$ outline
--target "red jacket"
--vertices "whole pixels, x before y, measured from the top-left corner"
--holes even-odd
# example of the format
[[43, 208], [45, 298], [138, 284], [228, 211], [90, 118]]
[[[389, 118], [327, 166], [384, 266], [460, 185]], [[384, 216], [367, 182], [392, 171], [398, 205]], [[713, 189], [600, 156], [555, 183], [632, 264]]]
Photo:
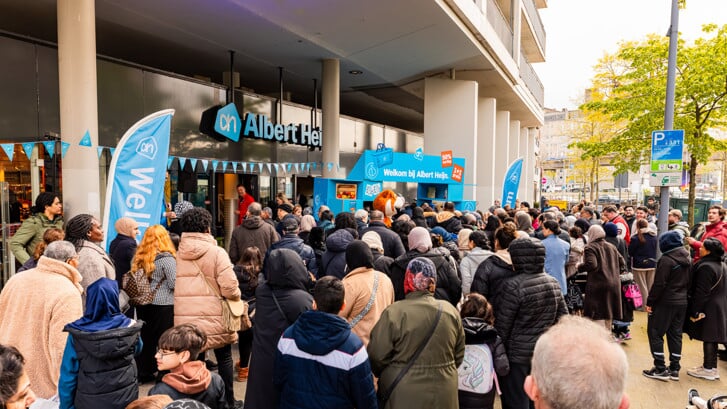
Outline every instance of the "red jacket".
[[620, 226], [621, 229], [625, 229], [626, 230], [622, 233], [626, 234], [624, 236], [618, 235], [618, 236], [623, 238], [625, 240], [627, 247], [630, 243], [631, 237], [630, 229], [627, 222], [625, 220], [621, 215], [616, 215], [610, 222]]
[[245, 193], [244, 197], [239, 197], [238, 212], [239, 210], [237, 225], [241, 225], [246, 215], [249, 205], [256, 200], [249, 194]]
[[701, 238], [701, 241], [695, 241], [691, 243], [691, 247], [695, 250], [695, 253], [693, 262], [697, 263], [696, 262], [699, 258], [699, 249], [701, 248], [704, 241], [709, 238], [716, 238], [722, 243], [725, 248], [727, 248], [727, 222], [719, 221], [719, 222], [707, 225], [704, 233]]

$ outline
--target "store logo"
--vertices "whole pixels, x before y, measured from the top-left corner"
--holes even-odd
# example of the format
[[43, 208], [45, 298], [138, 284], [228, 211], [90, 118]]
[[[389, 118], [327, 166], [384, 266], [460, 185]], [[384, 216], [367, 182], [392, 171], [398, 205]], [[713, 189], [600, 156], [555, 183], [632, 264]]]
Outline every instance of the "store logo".
[[367, 178], [373, 180], [377, 178], [378, 174], [378, 169], [374, 163], [373, 162], [369, 162], [366, 166], [366, 170], [365, 170]]
[[148, 137], [141, 140], [137, 145], [136, 149], [136, 153], [150, 160], [154, 159], [158, 151], [157, 141], [152, 137]]
[[235, 142], [239, 140], [241, 124], [237, 109], [234, 103], [230, 103], [217, 112], [214, 128], [216, 132]]
[[247, 138], [263, 139], [283, 143], [287, 143], [314, 148], [322, 148], [322, 131], [317, 126], [315, 128], [308, 124], [276, 124], [270, 121], [266, 115], [260, 115], [252, 113], [245, 114], [243, 136]]

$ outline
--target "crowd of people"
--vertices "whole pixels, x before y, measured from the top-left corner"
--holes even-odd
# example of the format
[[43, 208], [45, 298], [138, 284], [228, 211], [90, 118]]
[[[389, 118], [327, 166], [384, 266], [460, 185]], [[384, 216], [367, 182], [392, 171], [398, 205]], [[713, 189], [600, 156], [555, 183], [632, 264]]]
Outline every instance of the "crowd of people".
[[[183, 201], [175, 204], [171, 226], [151, 225], [140, 238], [136, 221], [126, 217], [113, 222], [117, 235], [107, 252], [99, 245], [104, 239], [103, 227], [94, 216], [82, 213], [63, 223], [60, 197], [45, 192], [38, 197], [34, 216], [26, 220], [12, 240], [12, 250], [25, 269], [8, 280], [0, 295], [0, 379], [8, 379], [9, 388], [0, 388], [0, 405], [24, 408], [37, 398], [52, 400], [63, 408], [112, 408], [179, 407], [241, 408], [244, 400], [234, 396], [234, 381], [247, 381], [244, 408], [373, 408], [377, 407], [492, 408], [497, 394], [503, 408], [556, 407], [626, 408], [629, 404], [624, 382], [628, 364], [618, 343], [631, 339], [629, 328], [636, 308], [648, 313], [648, 338], [654, 364], [643, 376], [665, 381], [679, 379], [682, 331], [704, 343], [703, 365], [686, 373], [707, 380], [719, 379], [717, 368], [718, 345], [727, 341], [727, 266], [723, 260], [727, 238], [724, 209], [713, 205], [704, 231], [693, 238], [678, 209], [669, 212], [669, 231], [657, 235], [651, 208], [606, 206], [600, 211], [584, 202], [568, 210], [531, 208], [525, 201], [514, 208], [497, 204], [483, 212], [459, 212], [451, 202], [436, 207], [405, 205], [390, 218], [376, 209], [356, 209], [335, 214], [323, 205], [317, 211], [278, 195], [275, 216], [239, 186], [238, 224], [225, 251], [212, 236], [212, 218], [208, 211]], [[247, 301], [252, 327], [231, 331], [223, 305], [225, 301]], [[149, 293], [142, 299], [124, 297], [133, 273], [146, 278]], [[154, 383], [149, 393], [166, 399], [139, 398], [139, 384]], [[568, 393], [574, 382], [582, 386], [580, 394]], [[232, 349], [238, 343], [239, 360], [234, 363]], [[664, 350], [664, 335], [669, 349], [668, 364]], [[589, 345], [586, 350], [565, 345]]]

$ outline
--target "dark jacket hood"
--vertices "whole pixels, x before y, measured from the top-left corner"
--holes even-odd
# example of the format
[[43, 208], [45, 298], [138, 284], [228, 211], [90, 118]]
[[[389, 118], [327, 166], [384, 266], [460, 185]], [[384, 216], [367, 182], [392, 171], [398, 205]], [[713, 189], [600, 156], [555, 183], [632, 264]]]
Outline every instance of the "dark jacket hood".
[[264, 265], [264, 272], [267, 279], [267, 284], [275, 288], [301, 289], [307, 292], [307, 284], [309, 280], [309, 276], [306, 267], [298, 253], [288, 248], [277, 248], [270, 251], [266, 258]]
[[467, 317], [462, 319], [462, 323], [464, 330], [466, 339], [466, 343], [471, 344], [494, 343], [497, 337], [496, 329], [491, 325], [484, 321], [484, 319], [476, 317]]
[[511, 242], [508, 250], [511, 256], [513, 266], [517, 274], [523, 273], [526, 274], [536, 274], [544, 271], [545, 252], [545, 248], [540, 240], [533, 238], [520, 238]]
[[74, 341], [74, 345], [77, 351], [82, 351], [95, 358], [101, 360], [109, 360], [122, 358], [128, 354], [129, 350], [133, 350], [138, 339], [143, 322], [136, 322], [128, 327], [114, 329], [95, 332], [84, 332], [71, 327], [64, 328], [73, 336]]
[[659, 248], [662, 253], [666, 253], [678, 247], [683, 246], [683, 238], [680, 231], [673, 230], [663, 233], [659, 238]]
[[243, 221], [242, 226], [247, 229], [257, 229], [261, 227], [265, 222], [263, 220], [260, 216], [252, 216], [248, 218], [247, 218]]
[[344, 252], [349, 243], [353, 241], [354, 237], [349, 232], [344, 229], [340, 229], [333, 232], [327, 237], [326, 242], [326, 249], [335, 252]]
[[689, 268], [691, 264], [691, 260], [689, 252], [682, 246], [680, 241], [679, 247], [673, 248], [667, 252], [662, 252], [662, 257], [668, 257], [674, 260], [674, 262], [683, 267]]
[[326, 355], [341, 345], [348, 339], [350, 331], [350, 326], [344, 319], [339, 316], [314, 310], [309, 310], [300, 315], [295, 324], [292, 334], [298, 348], [303, 351], [317, 356]]

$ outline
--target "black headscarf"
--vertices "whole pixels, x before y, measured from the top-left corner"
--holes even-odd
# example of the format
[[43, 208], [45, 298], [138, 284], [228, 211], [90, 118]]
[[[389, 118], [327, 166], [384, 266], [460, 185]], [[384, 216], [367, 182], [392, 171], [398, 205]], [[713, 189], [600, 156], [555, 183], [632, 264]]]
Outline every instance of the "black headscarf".
[[351, 271], [357, 268], [362, 267], [373, 268], [373, 256], [368, 244], [360, 240], [354, 240], [347, 245], [345, 254], [348, 271]]

